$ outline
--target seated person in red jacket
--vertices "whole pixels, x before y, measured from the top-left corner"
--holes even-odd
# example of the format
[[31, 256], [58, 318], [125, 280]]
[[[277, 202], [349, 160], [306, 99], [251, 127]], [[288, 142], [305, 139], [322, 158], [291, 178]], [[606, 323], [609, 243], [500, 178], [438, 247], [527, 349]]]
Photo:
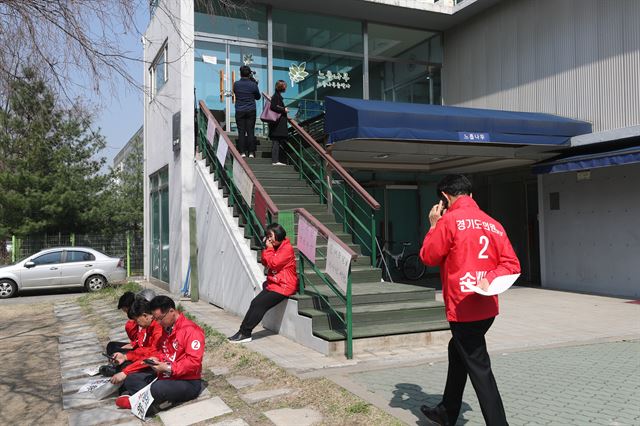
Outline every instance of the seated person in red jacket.
[[288, 238], [284, 229], [281, 225], [275, 223], [268, 226], [266, 232], [266, 248], [262, 251], [261, 262], [267, 269], [266, 282], [261, 292], [253, 300], [245, 316], [238, 332], [229, 338], [229, 341], [236, 343], [246, 343], [252, 340], [252, 331], [262, 319], [268, 310], [296, 292], [298, 288], [298, 280], [294, 250]]
[[154, 298], [151, 302], [151, 308], [155, 321], [159, 323], [165, 331], [158, 345], [160, 349], [159, 353], [148, 358], [156, 364], [151, 366], [151, 371], [136, 372], [127, 376], [124, 381], [123, 395], [116, 399], [116, 405], [121, 408], [131, 408], [129, 397], [143, 388], [157, 378], [150, 388], [154, 401], [146, 416], [152, 416], [164, 402], [175, 403], [185, 402], [197, 398], [202, 389], [201, 375], [205, 344], [205, 337], [202, 329], [176, 310], [174, 301], [167, 296], [161, 295]]
[[106, 351], [107, 355], [112, 355], [117, 352], [123, 353], [131, 350], [136, 339], [138, 328], [136, 321], [129, 316], [129, 310], [135, 299], [135, 294], [130, 291], [126, 291], [119, 299], [117, 309], [123, 311], [129, 319], [125, 324], [125, 330], [130, 342], [120, 342], [112, 341], [107, 344]]
[[129, 311], [129, 315], [134, 319], [139, 327], [136, 342], [133, 343], [132, 349], [126, 352], [115, 352], [114, 357], [115, 363], [121, 367], [121, 371], [111, 377], [111, 383], [116, 384], [122, 383], [128, 375], [145, 369], [150, 371], [150, 367], [142, 360], [158, 355], [161, 349], [159, 345], [163, 334], [163, 328], [153, 318], [150, 302], [143, 298], [136, 298]]

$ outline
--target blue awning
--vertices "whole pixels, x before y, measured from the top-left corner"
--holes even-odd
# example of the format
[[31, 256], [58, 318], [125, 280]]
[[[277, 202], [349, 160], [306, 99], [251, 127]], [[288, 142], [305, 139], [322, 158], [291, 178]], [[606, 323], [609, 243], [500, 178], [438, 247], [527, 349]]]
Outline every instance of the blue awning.
[[629, 164], [640, 163], [640, 145], [626, 148], [595, 153], [565, 156], [549, 161], [537, 164], [533, 169], [533, 173], [540, 174], [556, 173], [574, 171]]
[[486, 144], [537, 145], [549, 145], [556, 146], [568, 144], [570, 137], [592, 132], [591, 123], [548, 114], [505, 111], [445, 106], [378, 101], [331, 97], [325, 97], [325, 132], [328, 136], [328, 143], [334, 143], [345, 140], [358, 139], [409, 140], [455, 142]]

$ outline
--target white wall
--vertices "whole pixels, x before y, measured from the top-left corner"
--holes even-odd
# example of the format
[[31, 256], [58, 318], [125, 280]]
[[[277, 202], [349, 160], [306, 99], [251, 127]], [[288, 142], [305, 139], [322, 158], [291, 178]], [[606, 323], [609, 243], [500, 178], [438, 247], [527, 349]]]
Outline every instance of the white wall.
[[[193, 89], [194, 63], [192, 44], [193, 40], [193, 2], [174, 0], [162, 0], [144, 35], [145, 85], [144, 141], [145, 163], [145, 276], [150, 277], [150, 221], [149, 198], [149, 175], [168, 165], [169, 183], [170, 281], [169, 285], [172, 292], [178, 292], [185, 281], [189, 257], [189, 235], [188, 210], [193, 204], [194, 179], [193, 172], [194, 147], [193, 134], [193, 112], [194, 108]], [[165, 84], [152, 100], [149, 93], [150, 79], [148, 69], [166, 39], [168, 44], [168, 76]], [[174, 153], [172, 147], [172, 115], [181, 111], [181, 151]]]
[[[539, 216], [541, 220], [541, 253], [544, 257], [541, 263], [542, 287], [637, 298], [640, 297], [640, 275], [637, 270], [640, 257], [640, 228], [637, 221], [640, 216], [640, 192], [637, 187], [640, 180], [640, 164], [630, 165], [592, 169], [590, 180], [578, 181], [576, 172], [559, 173], [539, 176]], [[550, 210], [549, 198], [552, 192], [559, 192], [560, 210]]]
[[448, 105], [551, 113], [592, 122], [595, 132], [640, 124], [640, 26], [637, 21], [640, 14], [640, 0], [513, 0], [502, 1], [444, 33], [443, 100]]

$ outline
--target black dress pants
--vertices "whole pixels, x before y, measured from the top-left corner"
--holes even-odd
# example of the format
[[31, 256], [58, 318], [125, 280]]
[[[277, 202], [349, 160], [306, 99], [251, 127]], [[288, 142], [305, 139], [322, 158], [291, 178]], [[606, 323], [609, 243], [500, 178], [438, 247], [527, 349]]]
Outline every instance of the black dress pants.
[[238, 131], [238, 149], [241, 154], [254, 154], [256, 150], [255, 139], [256, 110], [249, 111], [236, 111], [236, 123]]
[[259, 324], [268, 310], [275, 306], [287, 297], [276, 292], [271, 291], [264, 289], [253, 299], [240, 327], [240, 332], [245, 336], [250, 337], [254, 328]]
[[272, 163], [278, 163], [276, 162], [285, 163], [286, 161], [286, 155], [284, 151], [286, 148], [286, 144], [287, 138], [272, 138]]
[[448, 356], [449, 362], [447, 380], [442, 402], [440, 404], [446, 411], [450, 424], [455, 424], [460, 412], [463, 393], [468, 375], [474, 388], [481, 407], [485, 423], [490, 426], [499, 426], [508, 425], [503, 405], [491, 367], [490, 359], [486, 346], [485, 335], [494, 321], [494, 317], [484, 320], [472, 322], [450, 322], [452, 336], [448, 348]]
[[106, 352], [108, 355], [112, 355], [115, 353], [119, 352], [125, 354], [131, 350], [129, 349], [122, 349], [122, 345], [123, 347], [131, 342], [123, 342], [109, 341], [106, 348]]
[[[157, 380], [151, 387], [151, 393], [154, 399], [154, 404], [160, 405], [164, 402], [178, 403], [192, 400], [198, 397], [202, 389], [202, 381], [198, 379], [196, 380], [178, 380], [167, 379], [163, 380]], [[141, 372], [131, 374], [126, 377], [123, 385], [125, 389], [131, 396], [152, 382], [156, 376], [156, 372]]]

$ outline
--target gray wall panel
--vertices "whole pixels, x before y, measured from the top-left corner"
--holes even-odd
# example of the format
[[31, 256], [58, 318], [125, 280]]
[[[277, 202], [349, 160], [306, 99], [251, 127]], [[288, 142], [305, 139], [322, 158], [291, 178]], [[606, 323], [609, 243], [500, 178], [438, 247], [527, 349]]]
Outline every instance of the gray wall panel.
[[[593, 122], [595, 131], [631, 126], [640, 124], [640, 24], [640, 1], [628, 0], [614, 2], [603, 0], [514, 0], [501, 2], [444, 34], [443, 95], [445, 104], [486, 108], [546, 112]], [[470, 62], [479, 66], [468, 66]]]
[[[542, 176], [542, 192], [539, 216], [543, 218], [544, 228], [542, 237], [545, 260], [542, 276], [542, 286], [577, 291], [582, 291], [636, 298], [640, 296], [640, 279], [637, 272], [637, 264], [640, 257], [640, 228], [636, 225], [640, 214], [640, 199], [637, 195], [637, 184], [640, 179], [640, 164], [592, 169], [590, 180], [578, 181], [575, 172], [560, 173]], [[559, 192], [560, 210], [550, 210], [549, 200], [551, 192]]]

